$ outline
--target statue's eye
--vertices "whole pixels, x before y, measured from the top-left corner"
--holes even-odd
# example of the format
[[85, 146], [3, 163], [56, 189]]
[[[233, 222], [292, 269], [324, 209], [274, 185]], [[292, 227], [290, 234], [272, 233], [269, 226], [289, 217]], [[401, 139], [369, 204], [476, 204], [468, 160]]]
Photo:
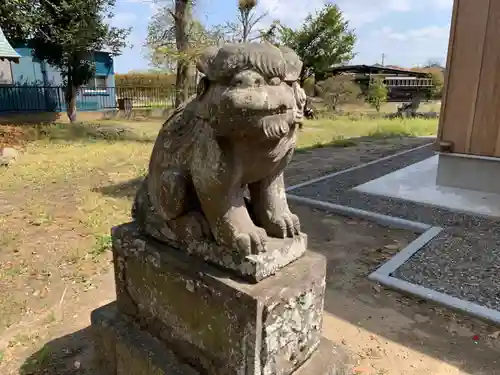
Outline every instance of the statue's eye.
[[244, 71], [234, 76], [231, 82], [231, 86], [236, 87], [243, 88], [258, 87], [266, 83], [261, 75], [255, 72], [251, 71]]
[[274, 77], [270, 79], [269, 82], [270, 85], [276, 86], [280, 85], [282, 81], [281, 80], [279, 77]]

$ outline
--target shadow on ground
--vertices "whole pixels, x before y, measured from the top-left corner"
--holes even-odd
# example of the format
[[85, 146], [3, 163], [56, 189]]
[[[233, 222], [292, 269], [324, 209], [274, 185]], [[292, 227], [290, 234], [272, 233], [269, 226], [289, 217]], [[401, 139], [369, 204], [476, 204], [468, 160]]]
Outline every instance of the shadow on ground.
[[92, 189], [93, 192], [101, 193], [101, 194], [118, 198], [130, 198], [130, 199], [134, 198], [138, 189], [144, 178], [145, 177], [136, 178], [121, 183]]
[[24, 363], [19, 370], [19, 375], [96, 375], [96, 370], [93, 363], [94, 349], [91, 332], [91, 327], [86, 328], [50, 341], [39, 350], [26, 359]]

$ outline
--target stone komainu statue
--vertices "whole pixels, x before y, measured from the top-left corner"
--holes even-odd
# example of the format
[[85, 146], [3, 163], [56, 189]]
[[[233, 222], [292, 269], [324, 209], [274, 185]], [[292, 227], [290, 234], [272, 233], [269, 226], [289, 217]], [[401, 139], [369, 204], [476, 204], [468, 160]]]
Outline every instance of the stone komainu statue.
[[258, 43], [224, 45], [219, 48], [210, 48], [198, 59], [197, 68], [204, 74], [196, 96], [175, 110], [165, 123], [159, 133], [151, 155], [148, 174], [137, 193], [132, 212], [133, 216], [143, 231], [161, 241], [173, 244], [188, 244], [192, 241], [215, 241], [218, 245], [230, 247], [241, 254], [256, 254], [266, 251], [266, 240], [268, 236], [281, 238], [297, 236], [300, 230], [299, 220], [289, 209], [285, 193], [283, 171], [291, 159], [295, 147], [298, 124], [301, 120], [306, 97], [298, 82], [302, 63], [293, 50]]

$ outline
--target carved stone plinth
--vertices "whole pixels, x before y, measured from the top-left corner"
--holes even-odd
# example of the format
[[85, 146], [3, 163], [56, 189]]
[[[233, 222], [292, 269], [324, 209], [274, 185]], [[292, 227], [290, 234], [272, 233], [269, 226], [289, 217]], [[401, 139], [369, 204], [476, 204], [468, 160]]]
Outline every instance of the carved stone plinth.
[[199, 372], [189, 365], [181, 362], [166, 345], [147, 332], [141, 330], [134, 324], [125, 319], [119, 312], [115, 302], [92, 311], [91, 322], [93, 330], [94, 343], [97, 347], [95, 353], [95, 359], [100, 371], [99, 375], [175, 375], [199, 375]]
[[181, 250], [195, 256], [202, 258], [208, 262], [226, 269], [252, 283], [255, 283], [273, 274], [285, 266], [304, 255], [307, 247], [307, 235], [303, 233], [292, 238], [279, 239], [275, 238], [268, 238], [267, 251], [263, 253], [246, 255], [235, 251], [229, 247], [219, 245], [214, 242], [206, 242], [193, 240], [186, 248]]
[[326, 262], [323, 256], [310, 252], [255, 285], [229, 276], [226, 271], [212, 266], [200, 259], [139, 234], [136, 225], [132, 223], [115, 228], [113, 232], [113, 253], [116, 279], [117, 301], [115, 305], [94, 311], [92, 321], [95, 329], [101, 366], [107, 374], [126, 375], [182, 374], [231, 375], [310, 375], [342, 374], [345, 367], [345, 356], [330, 343], [321, 339], [321, 330], [325, 284]]

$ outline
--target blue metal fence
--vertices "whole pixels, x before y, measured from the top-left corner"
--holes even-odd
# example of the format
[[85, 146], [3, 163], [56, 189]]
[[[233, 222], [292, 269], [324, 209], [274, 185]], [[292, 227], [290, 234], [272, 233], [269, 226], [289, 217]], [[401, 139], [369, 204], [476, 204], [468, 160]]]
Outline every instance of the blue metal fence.
[[[126, 99], [129, 104], [130, 102], [133, 108], [163, 108], [172, 106], [174, 101], [174, 93], [171, 87], [108, 87], [106, 88], [81, 88], [78, 93], [77, 98], [77, 111], [95, 111], [119, 108], [121, 99]], [[15, 86], [10, 85], [6, 86], [0, 86], [0, 112], [66, 112], [65, 93], [65, 88], [62, 86], [27, 86], [23, 85]]]

